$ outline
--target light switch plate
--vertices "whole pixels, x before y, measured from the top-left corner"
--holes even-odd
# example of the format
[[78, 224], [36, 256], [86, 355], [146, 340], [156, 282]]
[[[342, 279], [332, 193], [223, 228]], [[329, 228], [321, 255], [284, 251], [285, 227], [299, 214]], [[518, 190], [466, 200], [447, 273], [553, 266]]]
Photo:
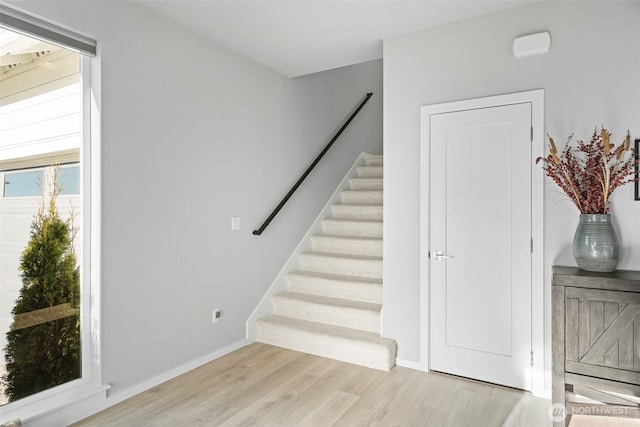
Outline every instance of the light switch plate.
[[231, 230], [240, 230], [241, 228], [241, 218], [239, 217], [232, 217], [231, 220]]

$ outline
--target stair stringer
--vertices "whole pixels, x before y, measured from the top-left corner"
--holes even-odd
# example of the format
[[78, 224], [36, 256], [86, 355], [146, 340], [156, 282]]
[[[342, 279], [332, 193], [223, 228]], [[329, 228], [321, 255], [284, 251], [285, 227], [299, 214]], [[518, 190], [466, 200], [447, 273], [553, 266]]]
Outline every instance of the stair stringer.
[[277, 294], [287, 290], [287, 275], [292, 272], [299, 270], [299, 255], [304, 252], [311, 251], [311, 237], [322, 233], [322, 221], [332, 217], [332, 206], [341, 201], [341, 192], [350, 188], [349, 180], [358, 176], [357, 167], [365, 165], [365, 159], [372, 154], [362, 152], [356, 160], [310, 227], [290, 256], [249, 317], [246, 323], [246, 337], [249, 342], [255, 342], [257, 337], [257, 332], [256, 321], [273, 313], [273, 308], [272, 297]]

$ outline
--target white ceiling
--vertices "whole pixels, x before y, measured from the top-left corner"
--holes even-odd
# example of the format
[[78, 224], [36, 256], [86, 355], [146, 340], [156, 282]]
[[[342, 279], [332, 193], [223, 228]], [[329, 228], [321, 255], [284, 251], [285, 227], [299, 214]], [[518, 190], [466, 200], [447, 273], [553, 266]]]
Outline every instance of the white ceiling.
[[288, 77], [298, 76], [381, 58], [382, 54], [382, 40], [530, 3], [535, 0], [486, 0], [358, 1], [313, 1], [309, 0], [279, 1], [262, 0], [258, 1], [172, 0], [138, 0], [139, 4], [199, 34]]

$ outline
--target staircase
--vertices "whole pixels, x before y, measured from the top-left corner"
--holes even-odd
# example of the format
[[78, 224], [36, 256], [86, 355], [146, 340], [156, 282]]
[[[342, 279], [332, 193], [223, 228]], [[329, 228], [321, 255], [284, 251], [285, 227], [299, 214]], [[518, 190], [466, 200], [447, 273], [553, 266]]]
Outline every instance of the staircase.
[[357, 168], [357, 176], [349, 179], [349, 189], [341, 192], [341, 202], [332, 206], [332, 217], [322, 220], [322, 233], [311, 237], [311, 251], [300, 253], [298, 259], [300, 270], [287, 274], [287, 290], [272, 297], [273, 313], [256, 321], [257, 341], [286, 348], [382, 370], [388, 370], [395, 365], [396, 346], [394, 341], [380, 337], [380, 316], [382, 300], [382, 237], [383, 201], [382, 156], [366, 155], [364, 165]]

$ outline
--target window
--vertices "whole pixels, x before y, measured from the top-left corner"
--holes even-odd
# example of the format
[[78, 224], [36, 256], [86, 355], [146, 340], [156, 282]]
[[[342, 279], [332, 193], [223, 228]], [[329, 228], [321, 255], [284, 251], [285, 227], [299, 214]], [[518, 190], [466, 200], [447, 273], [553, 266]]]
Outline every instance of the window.
[[[42, 197], [43, 187], [45, 183], [45, 175], [49, 174], [57, 173], [56, 184], [59, 195], [64, 196], [80, 195], [80, 166], [77, 164], [64, 166], [50, 166], [45, 169], [38, 168], [18, 171], [4, 172], [3, 187], [3, 191], [2, 195], [4, 198], [21, 197]], [[45, 186], [45, 192], [54, 190]]]
[[49, 158], [73, 152], [79, 160], [81, 148], [80, 55], [70, 50], [0, 27], [0, 47], [3, 58], [0, 83], [4, 87], [0, 96], [0, 159], [29, 167], [4, 172], [4, 196], [1, 200], [0, 211], [2, 276], [0, 280], [0, 332], [3, 397], [5, 403], [12, 403], [82, 377], [81, 354], [80, 277], [83, 228], [79, 179], [79, 164], [60, 166], [46, 163]]
[[57, 182], [60, 191], [60, 195], [80, 195], [80, 166], [63, 166], [58, 169]]
[[7, 198], [16, 197], [28, 197], [41, 196], [41, 185], [44, 177], [42, 169], [36, 169], [34, 170], [15, 172], [8, 172], [4, 174], [4, 186], [3, 197]]
[[[98, 112], [90, 109], [92, 97], [89, 80], [90, 56], [95, 55], [95, 42], [65, 29], [0, 4], [0, 93], [0, 214], [0, 354], [0, 375], [3, 379], [0, 389], [0, 420], [33, 419], [54, 409], [105, 391], [106, 387], [100, 386], [99, 343], [96, 339], [99, 325], [98, 277], [99, 255], [96, 237], [99, 226], [91, 216], [92, 206], [97, 203], [91, 190], [99, 178], [92, 175], [91, 164], [98, 164], [98, 159], [92, 158], [90, 125], [96, 123]], [[65, 256], [73, 252], [75, 259], [66, 270], [59, 266], [53, 276], [59, 279], [63, 297], [43, 305], [38, 297], [28, 301], [29, 292], [21, 292], [24, 287], [32, 290], [39, 279], [25, 265], [37, 231], [33, 226], [41, 217], [52, 197], [56, 202], [61, 222], [67, 224], [67, 239], [61, 243]], [[33, 335], [27, 346], [46, 345], [30, 353], [22, 351], [21, 342], [28, 335]], [[30, 381], [28, 369], [37, 370], [38, 381]], [[56, 356], [45, 360], [40, 359], [46, 353]], [[50, 367], [43, 375], [42, 366]]]

